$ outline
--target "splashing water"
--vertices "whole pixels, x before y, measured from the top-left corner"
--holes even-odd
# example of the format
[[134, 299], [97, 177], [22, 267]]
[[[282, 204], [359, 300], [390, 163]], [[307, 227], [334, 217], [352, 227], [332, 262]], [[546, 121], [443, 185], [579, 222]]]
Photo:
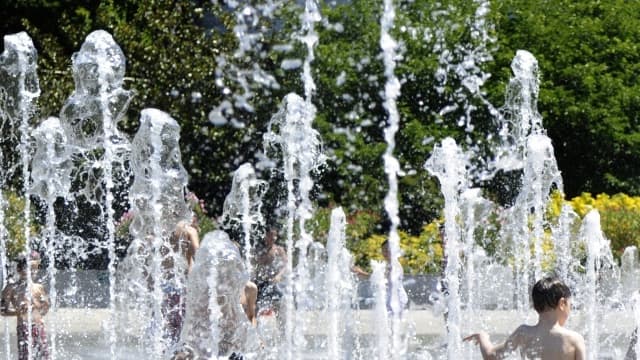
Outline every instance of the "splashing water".
[[466, 156], [453, 139], [447, 138], [442, 141], [440, 146], [435, 147], [430, 158], [424, 166], [430, 173], [438, 178], [445, 201], [444, 209], [445, 229], [444, 238], [446, 242], [444, 253], [445, 261], [444, 276], [446, 283], [445, 299], [447, 306], [446, 314], [447, 332], [447, 354], [450, 359], [462, 356], [462, 343], [461, 323], [460, 284], [459, 276], [461, 269], [460, 248], [460, 231], [456, 221], [460, 216], [461, 201], [460, 197], [468, 188], [466, 181], [468, 177], [466, 171], [468, 161]]
[[496, 160], [493, 165], [498, 169], [507, 171], [522, 168], [527, 147], [527, 139], [530, 134], [543, 134], [542, 116], [537, 112], [537, 102], [539, 91], [539, 73], [538, 62], [532, 54], [524, 50], [518, 50], [511, 64], [514, 75], [510, 80], [506, 90], [506, 100], [505, 105], [501, 110], [501, 116], [499, 117], [498, 132], [500, 143], [496, 151]]
[[[517, 197], [514, 206], [508, 211], [513, 215], [509, 217], [511, 222], [505, 226], [504, 232], [506, 237], [514, 239], [516, 243], [514, 250], [521, 262], [517, 264], [520, 268], [516, 272], [520, 281], [517, 283], [518, 309], [523, 310], [529, 308], [529, 301], [530, 269], [533, 269], [533, 279], [540, 279], [542, 275], [542, 245], [545, 221], [544, 216], [550, 193], [554, 188], [562, 191], [562, 181], [555, 159], [550, 139], [546, 136], [535, 134], [527, 137], [527, 147], [524, 157], [524, 167], [521, 191]], [[533, 248], [533, 260], [530, 256], [531, 248]]]
[[389, 248], [390, 252], [391, 274], [389, 278], [390, 284], [390, 300], [392, 328], [392, 347], [389, 354], [391, 358], [398, 359], [406, 352], [401, 335], [401, 325], [403, 321], [402, 310], [404, 304], [399, 296], [402, 286], [402, 268], [397, 260], [400, 256], [400, 240], [397, 229], [400, 224], [397, 193], [398, 189], [398, 182], [397, 178], [401, 173], [400, 164], [394, 156], [395, 144], [395, 136], [399, 128], [399, 114], [397, 108], [396, 100], [400, 94], [400, 83], [394, 73], [396, 65], [395, 61], [397, 44], [390, 34], [395, 18], [395, 9], [392, 0], [385, 0], [381, 24], [380, 44], [383, 56], [384, 72], [386, 79], [383, 104], [388, 114], [388, 124], [384, 131], [384, 137], [387, 144], [386, 150], [383, 156], [384, 168], [389, 184], [389, 189], [384, 201], [384, 206], [391, 223], [389, 233]]
[[[232, 32], [238, 41], [238, 47], [231, 57], [222, 54], [217, 57], [216, 84], [229, 99], [225, 99], [210, 112], [208, 118], [211, 123], [217, 126], [229, 124], [236, 128], [242, 128], [246, 126], [237, 115], [236, 110], [254, 112], [254, 107], [252, 103], [256, 85], [269, 89], [279, 89], [280, 86], [274, 76], [267, 70], [262, 68], [252, 60], [252, 57], [260, 57], [267, 53], [263, 42], [263, 34], [259, 32], [264, 26], [263, 21], [273, 20], [275, 11], [281, 7], [282, 2], [278, 0], [274, 1], [268, 0], [257, 4], [241, 3], [234, 0], [226, 3], [230, 10], [234, 11], [236, 22]], [[238, 91], [232, 91], [232, 84], [224, 82], [226, 77], [235, 86], [239, 87]], [[242, 65], [249, 62], [252, 66]]]
[[350, 343], [353, 330], [353, 313], [351, 309], [352, 295], [355, 285], [351, 276], [344, 276], [351, 272], [351, 256], [345, 247], [346, 237], [345, 233], [346, 223], [346, 217], [341, 207], [331, 210], [331, 221], [327, 243], [327, 275], [326, 279], [327, 299], [326, 310], [329, 316], [329, 328], [327, 332], [328, 343], [327, 348], [327, 359], [344, 359], [351, 357], [352, 347]]
[[[17, 34], [4, 37], [5, 50], [0, 58], [1, 78], [3, 88], [0, 88], [2, 126], [8, 128], [10, 136], [19, 141], [17, 145], [19, 160], [14, 166], [21, 166], [22, 190], [24, 194], [28, 193], [30, 186], [31, 138], [31, 127], [30, 123], [36, 111], [36, 101], [40, 94], [39, 84], [36, 70], [37, 62], [37, 53], [33, 43], [26, 33], [22, 32]], [[25, 248], [26, 255], [31, 253], [31, 202], [29, 197], [25, 197], [25, 203], [23, 212]], [[31, 293], [27, 293], [27, 302], [29, 310], [27, 317], [29, 327], [32, 323], [31, 312], [32, 306]], [[27, 266], [27, 284], [31, 287], [31, 269]], [[14, 170], [10, 168], [9, 172], [3, 175], [3, 185]], [[30, 347], [34, 339], [29, 332], [27, 342]], [[7, 279], [3, 270], [3, 280]], [[2, 265], [6, 264], [6, 257], [2, 263]], [[5, 253], [6, 247], [1, 250]], [[2, 217], [4, 221], [4, 212]]]
[[[314, 185], [310, 174], [324, 164], [325, 158], [321, 150], [321, 141], [318, 133], [311, 125], [315, 117], [315, 107], [306, 102], [298, 95], [290, 93], [284, 99], [278, 113], [274, 115], [269, 124], [269, 131], [264, 135], [265, 153], [280, 152], [280, 156], [283, 163], [282, 167], [287, 190], [287, 222], [286, 227], [287, 243], [287, 254], [293, 254], [294, 246], [294, 219], [298, 219], [299, 238], [295, 243], [299, 256], [299, 261], [295, 271], [296, 279], [295, 286], [299, 294], [303, 294], [308, 285], [309, 279], [307, 264], [307, 250], [313, 240], [306, 230], [305, 223], [312, 215], [312, 204], [309, 198], [309, 193]], [[293, 334], [297, 332], [294, 322], [294, 306], [293, 285], [290, 281], [285, 290], [285, 330], [287, 359], [292, 359], [298, 346], [294, 346]], [[292, 257], [288, 255], [287, 274], [293, 274], [293, 266]], [[300, 296], [295, 299], [297, 307], [305, 307], [305, 300]], [[297, 341], [304, 341], [299, 337]]]
[[309, 103], [311, 103], [312, 97], [316, 89], [315, 83], [311, 74], [311, 63], [314, 59], [314, 47], [317, 45], [319, 37], [314, 28], [314, 23], [321, 21], [321, 16], [318, 10], [318, 3], [314, 0], [305, 0], [305, 9], [302, 18], [302, 29], [306, 33], [299, 38], [305, 45], [307, 49], [307, 55], [304, 60], [302, 77], [304, 88], [305, 100]]
[[[170, 321], [164, 313], [162, 307], [165, 296], [162, 290], [171, 284], [175, 289], [184, 289], [186, 285], [186, 265], [181, 254], [174, 253], [175, 249], [168, 243], [179, 223], [191, 224], [192, 214], [184, 196], [188, 180], [187, 172], [182, 165], [179, 144], [179, 134], [180, 128], [177, 122], [167, 114], [157, 109], [145, 109], [141, 112], [140, 127], [132, 142], [131, 165], [134, 181], [128, 193], [133, 217], [129, 226], [129, 233], [133, 240], [120, 273], [125, 291], [135, 290], [126, 296], [125, 301], [137, 303], [138, 309], [150, 321], [151, 343], [147, 345], [153, 349], [154, 356], [160, 358], [167, 348], [172, 346], [170, 337], [163, 333], [164, 326], [155, 326], [152, 324], [166, 324]], [[146, 291], [149, 282], [153, 285], [151, 291]], [[170, 270], [166, 268], [168, 260], [173, 266]]]
[[574, 274], [580, 266], [579, 259], [572, 255], [574, 251], [572, 247], [572, 229], [579, 220], [578, 216], [570, 205], [564, 204], [562, 208], [557, 224], [552, 225], [552, 230], [555, 240], [555, 248], [557, 252], [556, 263], [556, 271], [559, 278], [564, 280], [569, 287], [575, 289], [578, 284], [578, 280]]
[[189, 346], [193, 351], [196, 358], [208, 358], [220, 356], [228, 357], [232, 352], [242, 352], [256, 350], [250, 344], [256, 337], [245, 318], [238, 294], [242, 291], [248, 279], [248, 275], [244, 267], [244, 263], [236, 245], [231, 242], [225, 232], [217, 230], [205, 235], [194, 262], [193, 276], [189, 276], [188, 283], [189, 292], [187, 296], [185, 321], [181, 336], [181, 341]]
[[[132, 92], [122, 89], [125, 70], [125, 60], [123, 52], [107, 32], [99, 30], [88, 35], [78, 52], [73, 55], [72, 67], [76, 88], [71, 96], [65, 103], [60, 114], [60, 120], [67, 135], [68, 141], [74, 152], [79, 153], [88, 159], [86, 171], [91, 175], [100, 178], [94, 188], [89, 181], [82, 194], [87, 200], [101, 203], [104, 214], [104, 221], [107, 231], [108, 270], [110, 282], [109, 287], [110, 321], [109, 326], [110, 355], [115, 356], [117, 343], [117, 334], [115, 328], [115, 269], [116, 253], [114, 217], [114, 164], [122, 166], [129, 147], [128, 140], [118, 132], [117, 125], [124, 115], [132, 96]], [[97, 155], [96, 149], [103, 150], [103, 155]]]
[[243, 237], [243, 250], [246, 270], [251, 274], [253, 270], [252, 259], [254, 238], [264, 226], [264, 221], [261, 210], [262, 206], [262, 198], [268, 187], [268, 183], [257, 178], [254, 170], [251, 164], [245, 163], [240, 166], [234, 173], [230, 192], [225, 199], [223, 207], [223, 214], [221, 217], [221, 223], [231, 231], [235, 231], [239, 223]]
[[634, 317], [636, 330], [635, 331], [635, 345], [631, 350], [635, 355], [636, 359], [640, 358], [640, 342], [638, 338], [640, 334], [638, 334], [640, 327], [640, 292], [636, 291], [632, 296], [632, 300]]
[[473, 131], [473, 113], [479, 108], [472, 101], [478, 98], [483, 105], [488, 107], [492, 114], [498, 113], [484, 97], [482, 87], [491, 75], [483, 70], [484, 64], [494, 60], [490, 49], [498, 40], [490, 34], [492, 26], [488, 19], [490, 8], [490, 2], [485, 0], [474, 0], [474, 5], [478, 5], [472, 19], [464, 19], [470, 28], [471, 41], [474, 46], [470, 47], [466, 45], [455, 43], [451, 49], [447, 44], [446, 35], [447, 29], [455, 29], [458, 25], [448, 20], [455, 8], [447, 8], [439, 11], [435, 11], [431, 14], [436, 22], [444, 21], [443, 25], [433, 29], [436, 40], [434, 51], [439, 54], [439, 67], [435, 72], [436, 86], [436, 92], [445, 93], [447, 86], [459, 81], [460, 86], [454, 87], [453, 93], [448, 104], [438, 111], [438, 115], [442, 117], [452, 112], [461, 110], [462, 114], [456, 120], [458, 126], [464, 126], [467, 132]]
[[583, 296], [585, 300], [585, 311], [589, 315], [587, 319], [587, 333], [585, 337], [586, 344], [590, 350], [587, 356], [589, 360], [595, 360], [600, 351], [599, 348], [601, 341], [599, 334], [599, 327], [602, 322], [604, 315], [601, 307], [597, 304], [603, 296], [612, 297], [612, 292], [605, 295], [600, 293], [600, 277], [605, 278], [609, 281], [614, 282], [617, 277], [616, 274], [608, 274], [609, 276], [604, 275], [602, 270], [607, 269], [615, 269], [613, 265], [614, 263], [608, 241], [604, 237], [600, 225], [600, 216], [597, 210], [591, 210], [584, 218], [581, 230], [581, 237], [585, 243], [587, 248], [587, 252], [585, 292]]
[[[58, 197], [69, 198], [69, 193], [72, 168], [72, 163], [68, 152], [66, 136], [58, 118], [50, 117], [39, 125], [33, 134], [36, 150], [32, 160], [32, 180], [30, 192], [45, 201], [47, 210], [46, 221], [46, 252], [50, 258], [49, 265], [47, 271], [50, 277], [50, 296], [51, 300], [50, 309], [54, 313], [57, 309], [56, 269], [55, 260], [57, 256], [58, 238], [56, 231], [56, 217], [54, 209], [54, 203]], [[55, 358], [57, 353], [57, 332], [55, 326], [50, 332], [51, 356]]]
[[[557, 166], [551, 141], [544, 133], [541, 116], [537, 111], [537, 100], [539, 88], [537, 60], [528, 52], [519, 49], [511, 65], [514, 75], [511, 79], [507, 88], [507, 101], [502, 110], [502, 122], [499, 126], [500, 138], [502, 142], [496, 152], [496, 168], [506, 171], [522, 170], [520, 192], [511, 208], [507, 209], [506, 224], [501, 230], [501, 238], [511, 239], [516, 257], [516, 305], [519, 310], [526, 310], [529, 306], [530, 269], [534, 268], [533, 279], [539, 279], [542, 275], [542, 246], [545, 219], [544, 215], [551, 190], [556, 189], [562, 192], [562, 179]], [[531, 247], [535, 255], [531, 259]]]

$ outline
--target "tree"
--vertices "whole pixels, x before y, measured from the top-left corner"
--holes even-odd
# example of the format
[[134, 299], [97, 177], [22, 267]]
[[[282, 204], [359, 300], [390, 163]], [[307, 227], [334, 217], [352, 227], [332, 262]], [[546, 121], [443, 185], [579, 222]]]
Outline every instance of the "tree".
[[[636, 17], [640, 4], [625, 1], [595, 2], [547, 1], [540, 5], [521, 0], [501, 0], [492, 3], [488, 13], [489, 2], [452, 0], [440, 1], [415, 0], [396, 2], [397, 14], [392, 36], [400, 43], [396, 74], [403, 86], [397, 100], [401, 124], [395, 153], [405, 173], [399, 180], [402, 228], [415, 236], [423, 225], [439, 215], [442, 202], [438, 183], [422, 168], [434, 145], [447, 136], [476, 155], [474, 169], [480, 171], [491, 154], [491, 140], [486, 140], [497, 130], [492, 111], [504, 104], [505, 88], [511, 73], [509, 66], [517, 49], [525, 49], [537, 56], [542, 74], [539, 108], [565, 178], [565, 192], [571, 196], [584, 191], [638, 193], [638, 169], [633, 166], [639, 159], [637, 112], [640, 102], [637, 89], [639, 21]], [[40, 53], [41, 115], [55, 114], [72, 90], [69, 58], [90, 31], [101, 28], [109, 31], [124, 50], [128, 63], [126, 86], [138, 92], [123, 128], [133, 136], [142, 107], [156, 107], [170, 113], [182, 126], [182, 159], [191, 176], [190, 188], [207, 203], [209, 214], [219, 214], [231, 181], [231, 172], [245, 161], [258, 164], [262, 149], [262, 134], [286, 92], [302, 93], [301, 69], [291, 65], [304, 59], [307, 50], [297, 37], [301, 34], [301, 7], [289, 0], [272, 3], [274, 12], [258, 6], [240, 9], [237, 4], [205, 1], [121, 0], [81, 3], [74, 1], [18, 0], [0, 7], [0, 16], [7, 19], [0, 27], [6, 33], [27, 30]], [[381, 156], [387, 146], [382, 135], [388, 116], [381, 104], [385, 80], [379, 42], [380, 1], [354, 0], [347, 3], [322, 3], [323, 22], [317, 25], [319, 40], [311, 67], [317, 90], [312, 99], [318, 111], [314, 125], [321, 133], [330, 162], [316, 180], [315, 199], [320, 206], [342, 205], [350, 213], [369, 209], [384, 217], [383, 200], [388, 187]], [[501, 188], [518, 186], [513, 174], [502, 174], [489, 185], [474, 177], [474, 185], [493, 188], [506, 203], [510, 195]], [[250, 35], [249, 47], [235, 35], [243, 32]], [[268, 169], [257, 168], [260, 177], [270, 177]], [[236, 16], [248, 9], [248, 17]]]
[[563, 173], [565, 191], [568, 196], [576, 196], [583, 192], [638, 194], [640, 171], [635, 165], [640, 159], [639, 126], [636, 116], [640, 102], [638, 76], [640, 69], [637, 47], [640, 36], [640, 21], [637, 16], [640, 6], [637, 2], [619, 1], [596, 2], [548, 1], [534, 3], [516, 0], [506, 0], [496, 3], [494, 8], [499, 36], [500, 50], [496, 53], [491, 72], [497, 80], [490, 91], [494, 101], [500, 101], [500, 88], [509, 75], [509, 64], [517, 49], [526, 49], [537, 57], [542, 75], [540, 89], [539, 108], [549, 135], [553, 140], [558, 164]]
[[[414, 1], [400, 3], [393, 36], [399, 44], [401, 56], [397, 63], [396, 75], [402, 83], [401, 94], [397, 101], [401, 121], [400, 130], [396, 137], [396, 155], [406, 173], [399, 179], [402, 227], [415, 234], [419, 233], [423, 224], [439, 216], [442, 201], [438, 184], [423, 168], [434, 144], [446, 136], [453, 136], [459, 143], [486, 138], [486, 131], [493, 131], [483, 92], [466, 89], [462, 83], [469, 80], [484, 81], [483, 69], [490, 58], [491, 41], [476, 35], [478, 29], [467, 24], [473, 22], [478, 5], [454, 1], [445, 2]], [[383, 170], [382, 155], [386, 147], [383, 134], [389, 116], [382, 106], [385, 78], [381, 58], [379, 21], [382, 3], [366, 0], [354, 0], [347, 4], [323, 7], [323, 13], [327, 24], [321, 33], [314, 67], [318, 76], [318, 97], [316, 103], [320, 111], [316, 122], [333, 157], [327, 177], [333, 180], [325, 186], [329, 201], [347, 206], [353, 211], [357, 209], [373, 209], [382, 213], [382, 205], [388, 186]], [[472, 56], [476, 55], [474, 67], [461, 72], [459, 67]], [[475, 126], [476, 133], [466, 131]], [[491, 31], [490, 27], [479, 30]]]

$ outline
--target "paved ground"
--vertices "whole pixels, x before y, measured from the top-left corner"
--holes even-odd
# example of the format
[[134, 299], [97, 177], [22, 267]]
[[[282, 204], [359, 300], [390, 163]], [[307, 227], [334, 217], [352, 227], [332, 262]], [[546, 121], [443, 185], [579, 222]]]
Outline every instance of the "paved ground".
[[[72, 333], [91, 333], [104, 331], [104, 323], [109, 317], [109, 310], [104, 308], [96, 309], [83, 309], [61, 308], [47, 315], [46, 320], [48, 328], [56, 327], [62, 331]], [[534, 323], [537, 315], [533, 312], [529, 312], [524, 315], [515, 311], [487, 310], [475, 310], [472, 315], [462, 312], [463, 329], [484, 328], [495, 334], [507, 334], [522, 322]], [[406, 312], [407, 319], [414, 323], [416, 334], [421, 335], [441, 335], [445, 332], [443, 318], [427, 308], [420, 310], [410, 310]], [[597, 325], [602, 333], [628, 332], [632, 330], [634, 326], [633, 314], [625, 312], [609, 312], [604, 319], [599, 320]], [[327, 314], [323, 312], [309, 311], [301, 319], [308, 332], [314, 334], [322, 333], [323, 325], [328, 322]], [[359, 323], [358, 332], [373, 333], [375, 329], [370, 326], [374, 321], [374, 310], [353, 311], [355, 319]], [[573, 312], [570, 317], [568, 326], [577, 329], [586, 327], [587, 318], [583, 313]], [[4, 318], [0, 323], [7, 323], [12, 332], [15, 326], [15, 318]], [[4, 334], [4, 326], [0, 324], [0, 335]]]
[[[105, 327], [110, 316], [108, 309], [80, 309], [62, 308], [48, 315], [46, 319], [50, 339], [55, 338], [54, 344], [57, 359], [141, 359], [146, 358], [134, 345], [141, 334], [129, 336], [124, 334], [129, 330], [135, 332], [142, 328], [136, 320], [117, 330], [118, 342], [115, 356], [111, 354], [111, 349], [109, 345], [108, 332]], [[443, 318], [430, 310], [409, 310], [406, 315], [416, 334], [410, 345], [417, 358], [441, 358], [445, 341]], [[600, 349], [598, 359], [621, 359], [634, 324], [632, 314], [621, 312], [611, 312], [596, 323], [596, 328], [600, 335]], [[462, 314], [462, 333], [468, 333], [478, 329], [485, 329], [497, 340], [503, 338], [523, 321], [523, 316], [513, 311], [476, 311], [472, 314]], [[326, 343], [324, 337], [329, 319], [327, 313], [317, 312], [309, 312], [299, 318], [299, 324], [305, 330], [307, 337], [315, 339], [319, 347]], [[361, 310], [348, 313], [354, 317], [356, 332], [374, 340], [379, 328], [373, 310]], [[15, 320], [10, 318], [0, 322], [0, 359], [5, 358], [8, 345], [15, 357]], [[587, 319], [584, 314], [575, 312], [570, 319], [569, 327], [584, 332], [588, 329]], [[536, 315], [532, 312], [525, 315], [524, 322], [535, 323]], [[309, 355], [306, 359], [323, 358]], [[344, 320], [347, 315], [343, 315], [339, 319]]]

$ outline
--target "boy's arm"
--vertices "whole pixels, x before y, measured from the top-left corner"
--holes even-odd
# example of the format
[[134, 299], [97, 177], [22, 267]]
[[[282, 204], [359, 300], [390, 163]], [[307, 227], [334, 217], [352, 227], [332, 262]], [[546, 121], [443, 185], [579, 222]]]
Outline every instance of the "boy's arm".
[[481, 332], [465, 337], [462, 341], [474, 341], [479, 345], [481, 352], [483, 360], [492, 360], [496, 359], [496, 354], [494, 349], [494, 345], [491, 342], [489, 336], [486, 332], [482, 331]]
[[476, 334], [470, 335], [462, 340], [465, 341], [475, 340], [479, 344], [482, 356], [484, 360], [489, 360], [502, 359], [506, 355], [516, 349], [519, 344], [520, 332], [521, 328], [518, 328], [510, 335], [504, 343], [495, 345], [491, 343], [489, 336], [486, 332], [482, 331]]

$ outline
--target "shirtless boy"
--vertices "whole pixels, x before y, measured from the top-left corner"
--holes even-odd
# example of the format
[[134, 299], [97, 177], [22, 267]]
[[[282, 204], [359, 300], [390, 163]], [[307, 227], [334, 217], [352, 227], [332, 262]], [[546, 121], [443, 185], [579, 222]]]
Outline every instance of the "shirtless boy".
[[[0, 313], [4, 316], [17, 316], [17, 330], [18, 360], [35, 359], [47, 360], [49, 356], [49, 351], [43, 318], [49, 310], [49, 298], [42, 284], [31, 281], [27, 278], [27, 258], [18, 259], [17, 268], [20, 277], [17, 283], [7, 285], [2, 291], [0, 306]], [[39, 255], [35, 253], [30, 256], [29, 264], [33, 276], [40, 265]], [[28, 328], [31, 321], [31, 329]], [[31, 340], [31, 348], [28, 347]]]
[[548, 277], [538, 281], [534, 286], [532, 292], [533, 305], [539, 316], [538, 323], [532, 326], [523, 324], [510, 335], [504, 343], [497, 345], [492, 344], [487, 333], [483, 332], [473, 334], [465, 338], [464, 341], [475, 341], [479, 344], [483, 359], [501, 359], [519, 349], [522, 359], [561, 360], [581, 360], [586, 359], [585, 343], [581, 335], [564, 327], [570, 313], [571, 305], [571, 291], [565, 284], [555, 277]]

